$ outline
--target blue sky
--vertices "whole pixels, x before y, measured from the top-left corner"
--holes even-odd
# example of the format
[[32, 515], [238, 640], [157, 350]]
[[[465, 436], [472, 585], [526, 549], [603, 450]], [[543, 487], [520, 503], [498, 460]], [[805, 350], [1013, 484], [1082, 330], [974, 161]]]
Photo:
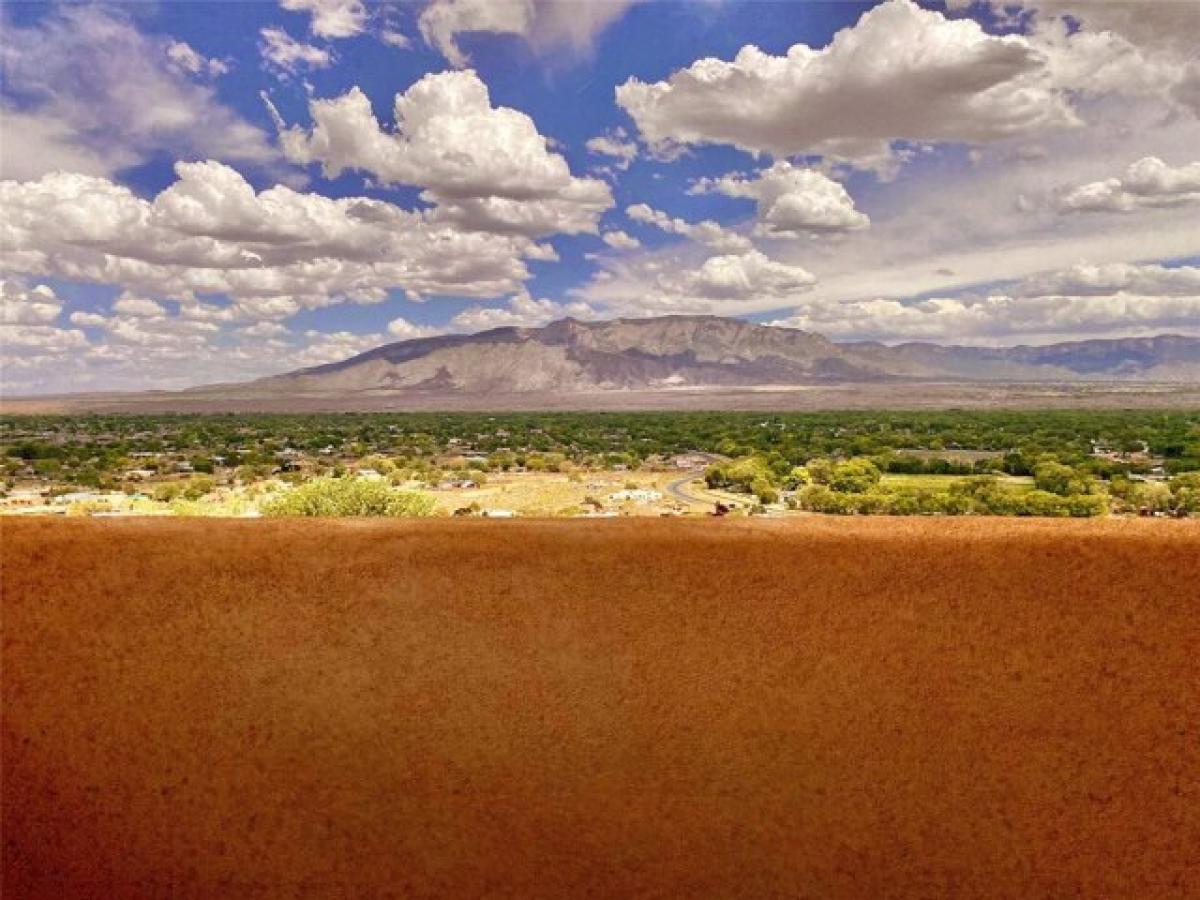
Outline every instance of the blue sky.
[[390, 340], [560, 319], [712, 312], [819, 332], [834, 338], [1006, 344], [1200, 330], [1200, 4], [1089, 4], [1081, 0], [836, 2], [435, 0], [380, 6], [353, 0], [282, 0], [250, 3], [5, 4], [0, 115], [2, 198], [10, 223], [2, 241], [4, 389], [25, 392], [182, 385], [268, 373], [338, 358]]

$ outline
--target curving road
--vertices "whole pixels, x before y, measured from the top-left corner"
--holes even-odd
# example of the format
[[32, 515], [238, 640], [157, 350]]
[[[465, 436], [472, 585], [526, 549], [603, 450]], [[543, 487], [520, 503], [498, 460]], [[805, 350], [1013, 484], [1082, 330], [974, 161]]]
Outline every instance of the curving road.
[[686, 503], [708, 506], [712, 505], [714, 501], [710, 499], [702, 498], [688, 493], [684, 488], [698, 477], [694, 473], [687, 476], [668, 483], [666, 486], [668, 493], [676, 499]]

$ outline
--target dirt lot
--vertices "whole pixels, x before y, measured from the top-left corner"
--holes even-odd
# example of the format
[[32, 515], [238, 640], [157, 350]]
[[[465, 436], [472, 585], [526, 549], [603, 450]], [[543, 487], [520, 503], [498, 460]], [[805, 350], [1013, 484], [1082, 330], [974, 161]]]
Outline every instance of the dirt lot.
[[3, 897], [792, 897], [1183, 897], [1200, 895], [1200, 527], [1186, 522], [840, 519], [767, 520], [310, 522], [179, 520], [3, 521]]
[[[573, 475], [554, 473], [497, 473], [489, 475], [481, 488], [438, 490], [429, 492], [440, 513], [447, 514], [475, 503], [483, 510], [509, 509], [523, 516], [547, 517], [576, 515], [592, 508], [585, 502], [589, 498], [600, 499], [608, 513], [657, 517], [668, 512], [708, 513], [717, 497], [699, 487], [688, 489], [698, 502], [683, 502], [668, 486], [682, 480], [685, 484], [703, 476], [703, 469], [695, 471], [645, 472], [615, 472], [601, 471], [583, 472]], [[656, 492], [662, 496], [656, 500], [613, 500], [612, 495], [629, 487]], [[748, 505], [746, 495], [742, 495], [741, 502]]]

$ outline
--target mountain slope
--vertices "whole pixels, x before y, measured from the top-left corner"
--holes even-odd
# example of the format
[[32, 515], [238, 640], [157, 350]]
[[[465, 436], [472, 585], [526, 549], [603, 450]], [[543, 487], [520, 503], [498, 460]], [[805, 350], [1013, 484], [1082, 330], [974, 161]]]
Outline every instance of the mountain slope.
[[947, 377], [981, 380], [1079, 379], [1183, 381], [1200, 380], [1200, 339], [1171, 335], [1161, 335], [1156, 337], [1077, 341], [1040, 346], [1021, 346], [1002, 348], [947, 346], [928, 343], [911, 343], [888, 347], [880, 344], [854, 344], [845, 346], [942, 373]]
[[401, 390], [488, 393], [519, 393], [552, 390], [604, 390], [668, 388], [689, 385], [733, 386], [848, 381], [874, 381], [927, 375], [926, 368], [918, 362], [878, 360], [802, 331], [761, 326], [739, 320], [700, 316], [671, 316], [644, 320], [613, 320], [591, 323], [565, 319], [540, 328], [500, 328], [473, 335], [454, 335], [388, 344], [350, 359], [259, 381], [255, 387], [323, 391]]
[[1200, 380], [1200, 339], [1175, 336], [1074, 342], [1040, 347], [983, 348], [914, 343], [891, 346], [875, 343], [836, 344], [817, 334], [711, 316], [669, 316], [651, 319], [587, 322], [565, 319], [540, 328], [505, 327], [470, 335], [448, 335], [385, 345], [346, 360], [260, 380], [244, 386], [256, 393], [307, 393], [518, 394], [550, 391], [663, 390], [690, 387], [735, 387], [943, 380], [989, 381]]

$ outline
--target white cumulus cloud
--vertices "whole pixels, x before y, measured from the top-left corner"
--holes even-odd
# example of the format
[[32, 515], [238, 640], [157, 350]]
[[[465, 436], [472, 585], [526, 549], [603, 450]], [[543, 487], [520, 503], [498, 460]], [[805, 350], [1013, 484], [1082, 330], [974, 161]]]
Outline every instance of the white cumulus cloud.
[[592, 154], [611, 158], [616, 169], [620, 171], [626, 170], [638, 156], [638, 147], [635, 141], [629, 140], [624, 129], [618, 127], [611, 132], [593, 137], [586, 142], [586, 149]]
[[158, 318], [166, 315], [166, 310], [161, 304], [152, 299], [127, 292], [124, 292], [113, 302], [113, 312], [133, 318]]
[[786, 161], [781, 161], [751, 177], [728, 175], [714, 179], [702, 179], [692, 190], [699, 192], [717, 192], [733, 197], [753, 199], [757, 206], [757, 233], [766, 236], [798, 236], [816, 233], [834, 233], [858, 230], [868, 227], [870, 218], [857, 210], [851, 197], [842, 185], [816, 170], [797, 167]]
[[917, 340], [995, 345], [1029, 342], [1042, 343], [1082, 337], [1112, 337], [1166, 333], [1200, 334], [1200, 268], [1166, 268], [1159, 265], [1078, 265], [1065, 269], [1042, 273], [995, 292], [914, 299], [870, 298], [840, 303], [816, 298], [800, 301], [789, 316], [771, 323], [818, 332], [841, 340]]
[[622, 230], [612, 230], [604, 233], [602, 237], [605, 244], [615, 249], [622, 250], [630, 250], [639, 248], [641, 245], [639, 241]]
[[0, 224], [0, 269], [12, 274], [116, 285], [145, 297], [169, 297], [189, 303], [201, 316], [207, 308], [197, 295], [227, 294], [245, 318], [284, 318], [303, 308], [342, 302], [381, 302], [393, 288], [415, 297], [444, 295], [494, 297], [514, 292], [529, 275], [524, 258], [546, 256], [545, 250], [527, 238], [464, 231], [385, 202], [363, 198], [334, 199], [277, 186], [257, 193], [238, 172], [217, 162], [176, 164], [177, 180], [150, 201], [139, 198], [128, 189], [102, 178], [55, 172], [35, 182], [0, 182], [0, 204], [7, 212]]
[[350, 38], [360, 33], [365, 29], [368, 16], [367, 11], [361, 0], [280, 0], [281, 7], [286, 10], [310, 14], [310, 31], [318, 37], [331, 39]]
[[1091, 212], [1132, 212], [1140, 209], [1170, 207], [1200, 203], [1200, 161], [1174, 168], [1155, 156], [1147, 156], [1133, 163], [1119, 176], [1087, 183], [1060, 191], [1056, 198], [1056, 207], [1062, 212], [1072, 213]]
[[731, 63], [707, 57], [655, 84], [632, 78], [617, 88], [617, 102], [632, 116], [646, 142], [660, 150], [687, 144], [730, 144], [755, 153], [785, 156], [816, 154], [878, 165], [889, 156], [889, 144], [895, 140], [985, 142], [1079, 124], [1064, 94], [1054, 88], [1046, 60], [1024, 36], [990, 36], [973, 20], [949, 20], [939, 12], [923, 10], [910, 0], [888, 0], [864, 14], [855, 26], [842, 30], [823, 50], [796, 43], [784, 56], [773, 56], [753, 46], [744, 46]]
[[456, 315], [450, 322], [450, 329], [456, 331], [475, 332], [493, 328], [510, 326], [521, 327], [536, 327], [564, 317], [591, 318], [596, 314], [586, 303], [578, 302], [564, 304], [546, 299], [537, 299], [522, 291], [510, 299], [507, 305], [499, 307], [474, 306]]
[[62, 310], [62, 302], [48, 285], [40, 285], [30, 288], [18, 282], [0, 279], [0, 325], [49, 325], [57, 320]]
[[753, 249], [753, 244], [748, 238], [719, 224], [713, 220], [706, 220], [696, 223], [692, 223], [677, 217], [673, 217], [663, 211], [655, 209], [644, 203], [639, 203], [628, 206], [625, 213], [633, 221], [653, 226], [668, 233], [686, 237], [715, 251], [723, 253], [742, 253]]
[[328, 50], [297, 41], [281, 28], [263, 28], [260, 32], [260, 53], [265, 63], [278, 72], [292, 76], [303, 69], [313, 69], [328, 68], [333, 62], [332, 54]]
[[127, 16], [101, 6], [66, 5], [57, 7], [33, 25], [24, 28], [5, 21], [5, 38], [0, 44], [0, 59], [8, 101], [0, 105], [0, 128], [5, 146], [0, 154], [0, 178], [31, 179], [59, 169], [107, 176], [158, 155], [204, 157], [264, 166], [278, 159], [266, 133], [218, 101], [212, 85], [198, 82], [183, 63], [178, 42], [142, 33]]
[[591, 281], [574, 292], [576, 297], [604, 315], [710, 314], [737, 315], [763, 308], [780, 308], [794, 303], [799, 296], [812, 289], [817, 279], [803, 267], [778, 261], [757, 250], [716, 255], [699, 261], [689, 254], [641, 254], [631, 258], [613, 258]]
[[565, 3], [554, 0], [430, 0], [418, 19], [419, 29], [427, 44], [437, 49], [453, 66], [462, 67], [470, 63], [469, 57], [458, 44], [458, 35], [483, 33], [521, 36], [536, 50], [543, 51], [564, 47], [577, 52], [586, 51], [599, 33], [622, 16], [634, 0], [575, 0]]
[[473, 71], [428, 74], [394, 99], [396, 131], [385, 131], [376, 119], [367, 96], [357, 87], [337, 99], [311, 101], [312, 129], [281, 127], [280, 142], [287, 158], [300, 164], [319, 163], [327, 176], [334, 177], [346, 170], [364, 171], [382, 183], [412, 185], [424, 188], [423, 200], [436, 204], [435, 217], [467, 228], [532, 235], [595, 232], [599, 216], [612, 205], [611, 189], [601, 180], [573, 176], [564, 157], [551, 151], [530, 116], [508, 107], [492, 107], [487, 87]]
[[440, 329], [430, 326], [416, 324], [402, 317], [398, 317], [388, 322], [387, 332], [390, 337], [401, 340], [407, 340], [432, 336], [440, 333]]
[[169, 61], [179, 70], [185, 73], [196, 76], [217, 77], [226, 74], [230, 71], [230, 64], [225, 60], [207, 58], [183, 41], [170, 41], [166, 47], [166, 54]]

